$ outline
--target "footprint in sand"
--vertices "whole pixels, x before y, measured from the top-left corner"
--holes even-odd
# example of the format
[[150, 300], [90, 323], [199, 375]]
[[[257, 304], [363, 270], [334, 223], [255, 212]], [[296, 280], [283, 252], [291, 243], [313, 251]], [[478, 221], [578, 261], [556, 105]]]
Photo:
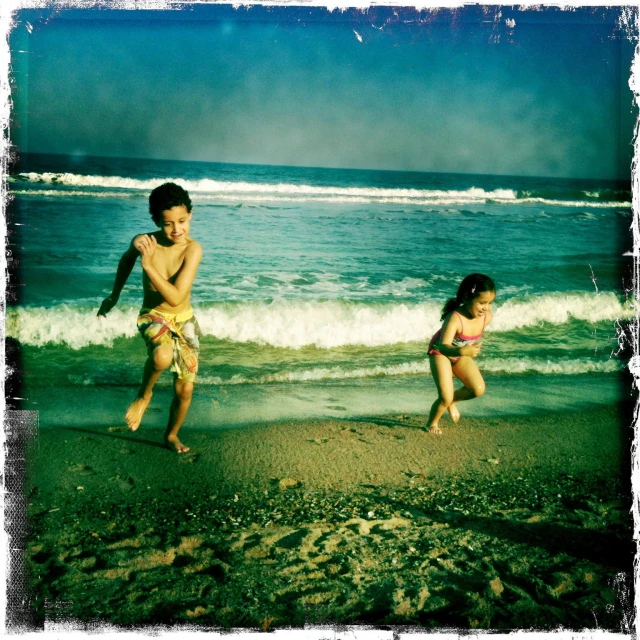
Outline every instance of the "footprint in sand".
[[93, 468], [88, 465], [83, 464], [79, 463], [69, 468], [70, 472], [80, 473], [82, 475], [93, 475], [96, 473]]
[[127, 491], [132, 489], [135, 484], [135, 481], [132, 476], [129, 475], [124, 477], [119, 474], [109, 478], [109, 481], [116, 483], [120, 488], [121, 490], [125, 490]]
[[196, 463], [199, 459], [201, 454], [197, 453], [186, 452], [179, 454], [179, 459], [182, 464]]

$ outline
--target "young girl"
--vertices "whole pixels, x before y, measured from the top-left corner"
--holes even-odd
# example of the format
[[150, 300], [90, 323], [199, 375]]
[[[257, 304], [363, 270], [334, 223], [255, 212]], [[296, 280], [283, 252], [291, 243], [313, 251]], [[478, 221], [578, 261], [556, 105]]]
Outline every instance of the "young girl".
[[[480, 340], [484, 330], [490, 323], [493, 317], [491, 305], [495, 298], [495, 285], [491, 278], [482, 274], [471, 274], [462, 280], [455, 298], [449, 299], [443, 307], [441, 318], [443, 322], [442, 328], [431, 339], [429, 346], [430, 367], [438, 390], [438, 397], [432, 406], [427, 423], [427, 430], [433, 434], [442, 434], [438, 421], [448, 409], [454, 423], [458, 422], [460, 415], [455, 403], [460, 401], [482, 396], [485, 389], [484, 380], [473, 359], [480, 353]], [[463, 387], [454, 392], [453, 374], [463, 383]]]

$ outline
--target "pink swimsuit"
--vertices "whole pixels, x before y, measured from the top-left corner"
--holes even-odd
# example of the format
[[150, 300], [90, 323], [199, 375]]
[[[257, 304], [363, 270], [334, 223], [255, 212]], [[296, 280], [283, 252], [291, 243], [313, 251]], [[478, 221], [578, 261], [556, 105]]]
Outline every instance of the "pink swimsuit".
[[[476, 342], [482, 337], [486, 323], [486, 313], [484, 316], [483, 328], [480, 334], [473, 336], [469, 336], [462, 333], [458, 334], [453, 338], [451, 346], [458, 348]], [[440, 328], [432, 338], [429, 344], [428, 355], [444, 355], [434, 347], [438, 344], [443, 328]], [[463, 330], [464, 326], [463, 316], [456, 311], [452, 311], [459, 317]], [[458, 361], [460, 357], [446, 356], [454, 363]]]

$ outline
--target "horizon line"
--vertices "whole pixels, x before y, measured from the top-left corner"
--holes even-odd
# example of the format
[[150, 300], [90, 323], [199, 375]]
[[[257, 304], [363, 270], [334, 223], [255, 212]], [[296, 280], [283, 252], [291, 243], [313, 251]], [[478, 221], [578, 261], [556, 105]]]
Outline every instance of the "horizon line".
[[388, 169], [361, 167], [335, 167], [319, 165], [299, 165], [245, 162], [237, 162], [154, 157], [148, 156], [132, 156], [98, 155], [79, 153], [58, 153], [35, 151], [16, 152], [15, 160], [9, 162], [9, 166], [17, 166], [20, 162], [20, 156], [27, 155], [54, 156], [71, 158], [76, 157], [80, 159], [85, 158], [151, 161], [233, 165], [238, 166], [252, 166], [299, 169], [323, 169], [331, 171], [357, 171], [395, 173], [408, 173], [475, 176], [538, 179], [601, 181], [631, 183], [632, 179], [631, 173], [628, 178], [581, 177], [569, 176], [535, 175], [498, 173], [487, 173], [456, 171], [444, 171], [413, 169]]

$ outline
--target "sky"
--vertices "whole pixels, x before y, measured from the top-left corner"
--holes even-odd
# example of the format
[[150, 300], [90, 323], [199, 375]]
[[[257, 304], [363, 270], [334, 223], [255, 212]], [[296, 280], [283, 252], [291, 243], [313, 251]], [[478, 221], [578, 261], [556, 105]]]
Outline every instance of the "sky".
[[321, 7], [244, 7], [187, 5], [180, 11], [85, 9], [43, 9], [18, 11], [10, 38], [14, 84], [12, 138], [19, 150], [31, 152], [309, 166], [567, 177], [629, 179], [635, 114], [628, 84], [634, 46], [618, 26], [619, 8], [521, 10], [511, 7], [466, 7], [456, 10], [420, 11], [410, 8], [331, 11]]

